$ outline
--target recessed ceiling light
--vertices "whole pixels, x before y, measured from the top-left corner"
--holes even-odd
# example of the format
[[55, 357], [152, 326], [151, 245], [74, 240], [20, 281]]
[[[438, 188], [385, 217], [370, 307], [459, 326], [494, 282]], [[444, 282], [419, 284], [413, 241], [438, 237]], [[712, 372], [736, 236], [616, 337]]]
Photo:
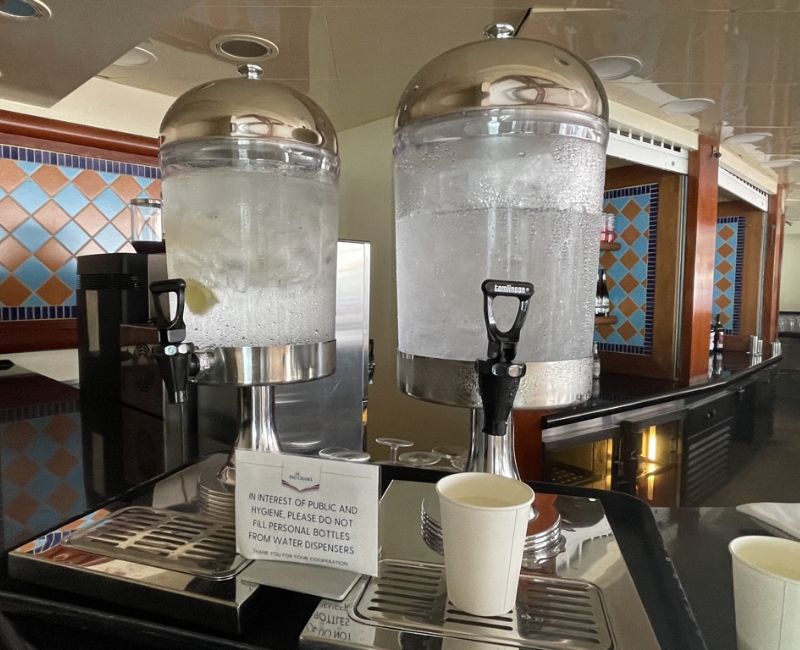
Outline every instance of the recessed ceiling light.
[[694, 114], [702, 111], [714, 105], [714, 99], [698, 97], [700, 98], [691, 98], [674, 100], [666, 103], [660, 106], [661, 110], [667, 113], [676, 114]]
[[642, 61], [636, 57], [625, 55], [614, 55], [594, 58], [588, 62], [598, 76], [602, 80], [618, 80], [637, 73], [642, 67]]
[[239, 62], [261, 61], [273, 58], [279, 54], [279, 48], [275, 43], [265, 38], [249, 34], [229, 34], [215, 37], [210, 43], [211, 51], [223, 58]]
[[125, 66], [138, 66], [148, 64], [157, 60], [156, 55], [142, 47], [137, 46], [114, 61], [114, 65]]
[[744, 144], [749, 144], [759, 142], [765, 139], [772, 137], [772, 134], [767, 132], [747, 132], [733, 135], [725, 139], [725, 142]]
[[39, 0], [0, 0], [0, 17], [16, 20], [25, 20], [48, 19], [52, 16], [52, 11], [48, 6]]
[[800, 162], [800, 160], [791, 158], [785, 158], [781, 159], [774, 159], [765, 161], [761, 164], [769, 168], [780, 168], [787, 167], [796, 163]]

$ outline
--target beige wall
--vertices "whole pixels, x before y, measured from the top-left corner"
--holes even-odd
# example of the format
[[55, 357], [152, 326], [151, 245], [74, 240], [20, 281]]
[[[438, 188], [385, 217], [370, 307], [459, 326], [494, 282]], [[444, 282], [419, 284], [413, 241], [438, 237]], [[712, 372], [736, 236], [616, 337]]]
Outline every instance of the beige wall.
[[[791, 234], [792, 227], [787, 226], [784, 244], [781, 276], [779, 310], [784, 311], [800, 311], [800, 234]], [[793, 228], [800, 229], [800, 223]]]
[[371, 337], [375, 339], [376, 375], [369, 392], [369, 421], [368, 426], [369, 448], [374, 456], [385, 457], [385, 449], [373, 444], [374, 437], [385, 436], [405, 438], [415, 442], [414, 449], [427, 450], [442, 444], [468, 445], [469, 431], [469, 410], [425, 403], [402, 395], [396, 387], [395, 362], [397, 333], [396, 322], [396, 300], [394, 270], [394, 224], [392, 170], [392, 118], [387, 118], [339, 133], [342, 162], [341, 185], [340, 238], [366, 240], [372, 242], [371, 297]]
[[174, 98], [166, 95], [119, 84], [100, 78], [94, 77], [50, 108], [46, 108], [0, 99], [0, 109], [31, 115], [151, 137], [157, 137], [161, 120]]

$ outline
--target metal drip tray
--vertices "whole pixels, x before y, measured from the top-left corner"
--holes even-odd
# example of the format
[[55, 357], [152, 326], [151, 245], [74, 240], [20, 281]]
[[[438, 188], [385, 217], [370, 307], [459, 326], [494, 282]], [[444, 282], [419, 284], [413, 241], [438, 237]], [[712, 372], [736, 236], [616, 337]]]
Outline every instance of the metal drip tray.
[[65, 545], [73, 548], [116, 559], [125, 560], [217, 580], [228, 578], [237, 573], [248, 560], [236, 554], [234, 523], [214, 520], [178, 512], [161, 510], [140, 506], [132, 506], [115, 512], [92, 527], [78, 531], [71, 536]]
[[355, 608], [354, 614], [365, 622], [441, 636], [538, 649], [607, 650], [614, 647], [599, 590], [588, 582], [521, 574], [515, 609], [506, 615], [489, 617], [475, 616], [456, 609], [447, 601], [444, 569], [442, 565], [391, 560], [383, 560], [380, 565], [380, 577], [370, 579]]

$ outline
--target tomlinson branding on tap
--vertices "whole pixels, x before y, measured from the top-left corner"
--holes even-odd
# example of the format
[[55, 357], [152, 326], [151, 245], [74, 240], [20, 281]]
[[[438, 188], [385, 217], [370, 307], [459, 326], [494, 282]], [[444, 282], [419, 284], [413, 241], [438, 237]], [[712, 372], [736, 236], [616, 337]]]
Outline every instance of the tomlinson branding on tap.
[[529, 293], [529, 289], [526, 287], [515, 286], [511, 285], [494, 284], [494, 290], [500, 292], [510, 293], [517, 294], [525, 294]]

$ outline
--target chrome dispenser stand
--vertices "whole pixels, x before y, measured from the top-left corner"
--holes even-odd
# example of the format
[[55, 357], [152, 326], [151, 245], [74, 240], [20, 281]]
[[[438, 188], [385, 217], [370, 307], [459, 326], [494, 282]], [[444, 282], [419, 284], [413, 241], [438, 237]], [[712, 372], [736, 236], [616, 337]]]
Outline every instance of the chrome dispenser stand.
[[506, 434], [502, 436], [487, 435], [483, 432], [484, 420], [484, 411], [480, 409], [471, 409], [471, 433], [469, 453], [465, 470], [471, 472], [483, 472], [495, 474], [519, 480], [520, 476], [516, 462], [514, 447], [514, 434], [513, 415], [509, 417], [506, 427]]

